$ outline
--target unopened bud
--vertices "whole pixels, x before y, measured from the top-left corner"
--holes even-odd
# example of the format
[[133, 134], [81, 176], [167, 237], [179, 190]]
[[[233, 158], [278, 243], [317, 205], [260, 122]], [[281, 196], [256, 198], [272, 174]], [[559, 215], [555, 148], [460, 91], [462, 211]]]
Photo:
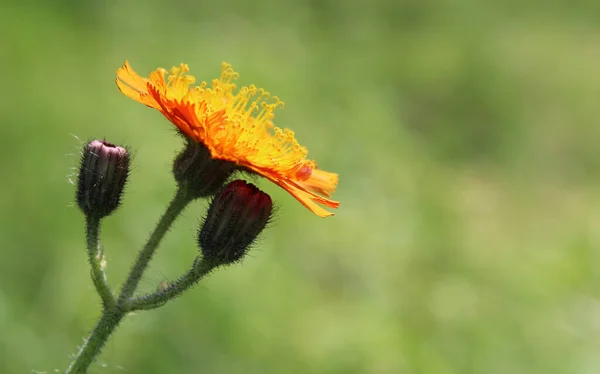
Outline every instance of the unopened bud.
[[129, 171], [129, 155], [126, 149], [109, 143], [105, 141], [94, 140], [84, 147], [82, 156], [76, 196], [78, 205], [84, 214], [97, 218], [101, 218], [109, 215], [114, 212], [119, 205]]
[[184, 184], [189, 189], [193, 196], [198, 198], [211, 196], [216, 194], [235, 170], [235, 164], [227, 161], [212, 158], [209, 150], [202, 144], [189, 141], [186, 147], [176, 158], [173, 165], [173, 172], [176, 180], [180, 185]]
[[199, 233], [198, 242], [203, 254], [204, 259], [219, 265], [231, 264], [242, 259], [250, 246], [268, 223], [272, 212], [272, 201], [269, 195], [261, 191], [257, 187], [242, 180], [235, 180], [222, 188], [214, 198]]

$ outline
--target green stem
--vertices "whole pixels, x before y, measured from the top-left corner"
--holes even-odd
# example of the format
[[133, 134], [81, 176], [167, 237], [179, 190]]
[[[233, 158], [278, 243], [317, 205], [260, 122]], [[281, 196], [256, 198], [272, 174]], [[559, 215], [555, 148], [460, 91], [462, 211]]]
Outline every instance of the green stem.
[[[183, 210], [193, 199], [187, 189], [180, 187], [143, 248], [139, 253], [127, 279], [124, 284], [119, 299], [110, 306], [105, 308], [100, 319], [72, 361], [65, 374], [86, 374], [89, 367], [101, 350], [110, 336], [114, 331], [128, 311], [129, 300], [135, 291], [146, 268], [160, 242], [175, 220]], [[98, 289], [98, 281], [107, 278], [98, 276], [97, 272], [103, 275], [100, 265], [100, 261], [96, 261], [99, 226], [99, 222], [88, 219], [88, 251], [93, 274], [94, 283]], [[96, 247], [96, 251], [91, 250]], [[98, 291], [102, 296], [104, 294]]]
[[95, 357], [99, 354], [109, 337], [121, 321], [125, 314], [124, 310], [116, 307], [109, 310], [105, 310], [102, 316], [94, 328], [89, 337], [82, 346], [74, 359], [64, 374], [83, 374], [87, 373], [88, 367], [93, 361]]
[[102, 268], [103, 255], [99, 246], [99, 238], [100, 220], [89, 215], [86, 218], [87, 244], [88, 258], [91, 268], [91, 276], [96, 289], [102, 301], [104, 310], [112, 308], [115, 304], [115, 299], [105, 274]]
[[197, 260], [192, 268], [185, 274], [167, 286], [153, 293], [147, 294], [130, 300], [127, 306], [127, 310], [131, 311], [140, 310], [150, 310], [161, 306], [180, 295], [200, 281], [205, 276], [209, 274], [216, 266], [216, 264], [203, 260]]
[[137, 259], [130, 272], [128, 277], [123, 286], [118, 302], [121, 305], [125, 304], [129, 298], [133, 295], [145, 270], [154, 254], [160, 242], [175, 220], [184, 209], [193, 199], [191, 195], [186, 188], [180, 186], [165, 212], [158, 223], [146, 244], [139, 253]]

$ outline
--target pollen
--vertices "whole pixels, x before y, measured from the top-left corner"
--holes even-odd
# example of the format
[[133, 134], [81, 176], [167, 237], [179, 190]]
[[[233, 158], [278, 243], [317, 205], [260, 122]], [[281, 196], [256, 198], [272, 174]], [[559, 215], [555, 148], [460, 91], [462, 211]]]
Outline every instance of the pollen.
[[204, 81], [195, 87], [196, 78], [189, 74], [189, 66], [183, 63], [169, 71], [160, 68], [151, 73], [148, 78], [141, 78], [127, 62], [117, 70], [116, 84], [123, 94], [141, 103], [158, 110], [189, 138], [206, 146], [213, 158], [232, 162], [264, 177], [283, 188], [310, 210], [323, 218], [333, 214], [322, 207], [338, 208], [339, 202], [329, 199], [338, 184], [338, 175], [317, 169], [316, 162], [307, 159], [308, 150], [298, 143], [292, 130], [276, 127], [273, 122], [276, 110], [284, 108], [284, 102], [267, 91], [254, 85], [237, 87], [235, 82], [240, 76], [229, 63], [222, 63], [220, 77], [208, 83]]

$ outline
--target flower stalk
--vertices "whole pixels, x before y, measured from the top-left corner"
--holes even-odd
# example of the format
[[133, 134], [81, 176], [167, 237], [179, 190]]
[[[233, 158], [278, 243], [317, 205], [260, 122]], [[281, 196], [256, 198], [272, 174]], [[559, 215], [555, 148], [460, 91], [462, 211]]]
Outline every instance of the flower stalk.
[[190, 190], [184, 185], [180, 185], [174, 197], [170, 203], [167, 209], [159, 221], [146, 244], [139, 253], [137, 259], [132, 268], [122, 288], [118, 301], [119, 305], [124, 305], [134, 293], [144, 272], [153, 256], [159, 244], [176, 219], [192, 200]]
[[129, 311], [144, 310], [150, 310], [160, 307], [179, 296], [195, 285], [219, 265], [204, 259], [197, 258], [194, 264], [190, 270], [179, 278], [153, 293], [151, 293], [134, 298], [129, 301], [127, 308]]
[[102, 302], [104, 310], [111, 309], [115, 304], [115, 298], [109, 284], [105, 273], [103, 269], [104, 256], [99, 244], [100, 219], [89, 215], [86, 218], [87, 244], [88, 260], [91, 267], [91, 274], [92, 280]]
[[88, 368], [100, 352], [108, 339], [120, 323], [126, 314], [131, 311], [132, 302], [129, 300], [136, 290], [142, 276], [162, 239], [177, 218], [191, 201], [190, 192], [184, 186], [180, 186], [172, 200], [150, 236], [148, 241], [140, 252], [122, 288], [119, 298], [115, 301], [105, 276], [102, 270], [97, 248], [99, 229], [99, 219], [87, 217], [88, 235], [88, 257], [92, 270], [92, 278], [98, 292], [102, 298], [104, 309], [100, 319], [76, 355], [64, 374], [82, 374], [87, 373]]
[[125, 315], [125, 312], [116, 305], [110, 309], [105, 309], [100, 319], [84, 343], [64, 374], [83, 374], [87, 373], [89, 367], [106, 343], [111, 334], [112, 334]]

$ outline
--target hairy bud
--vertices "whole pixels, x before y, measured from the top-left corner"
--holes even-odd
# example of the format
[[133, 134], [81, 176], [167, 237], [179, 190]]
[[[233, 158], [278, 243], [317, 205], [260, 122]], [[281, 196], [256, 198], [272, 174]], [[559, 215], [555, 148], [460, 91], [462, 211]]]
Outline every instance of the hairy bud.
[[76, 194], [77, 204], [84, 214], [97, 218], [102, 218], [113, 213], [119, 205], [129, 171], [129, 153], [125, 148], [114, 145], [104, 141], [94, 140], [85, 146], [83, 150]]
[[261, 191], [257, 187], [242, 180], [236, 180], [223, 187], [213, 199], [209, 209], [199, 233], [198, 242], [203, 254], [204, 259], [220, 265], [227, 265], [241, 260], [250, 246], [268, 223], [272, 213], [272, 201], [269, 195]]

